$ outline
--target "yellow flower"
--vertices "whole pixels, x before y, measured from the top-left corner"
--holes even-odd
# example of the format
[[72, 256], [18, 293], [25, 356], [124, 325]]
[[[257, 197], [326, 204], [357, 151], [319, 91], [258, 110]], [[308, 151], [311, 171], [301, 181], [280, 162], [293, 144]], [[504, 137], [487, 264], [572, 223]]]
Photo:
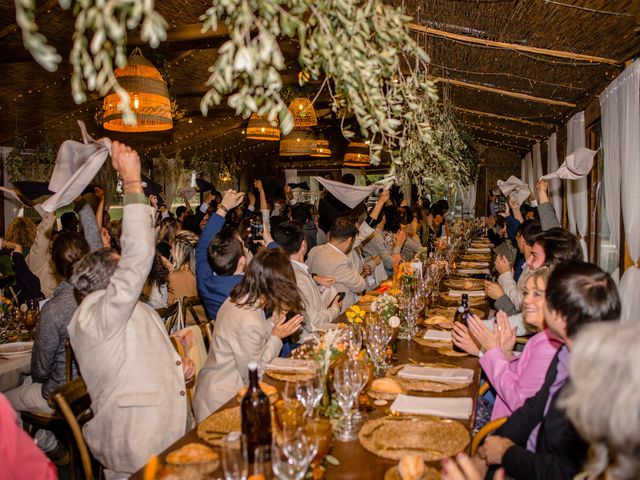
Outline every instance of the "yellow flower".
[[356, 315], [355, 312], [351, 311], [347, 311], [346, 314], [347, 318], [352, 319], [354, 319]]

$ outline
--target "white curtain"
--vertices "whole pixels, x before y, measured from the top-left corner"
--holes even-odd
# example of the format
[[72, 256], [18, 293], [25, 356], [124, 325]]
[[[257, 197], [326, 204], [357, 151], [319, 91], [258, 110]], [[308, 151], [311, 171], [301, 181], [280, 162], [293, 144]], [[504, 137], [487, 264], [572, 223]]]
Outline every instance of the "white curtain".
[[[538, 141], [534, 146], [532, 151], [533, 163], [533, 179], [534, 185], [544, 174], [542, 166], [541, 151], [541, 147]], [[536, 190], [532, 190], [532, 192]]]
[[[603, 138], [603, 150], [605, 165], [605, 200], [612, 238], [619, 231], [615, 228], [617, 211], [610, 212], [608, 207], [615, 208], [616, 200], [612, 198], [616, 192], [615, 184], [610, 190], [608, 181], [615, 182], [615, 176], [619, 175], [619, 180], [623, 223], [627, 245], [633, 265], [626, 270], [620, 281], [619, 286], [623, 310], [622, 321], [638, 321], [638, 309], [640, 309], [640, 157], [640, 61], [635, 61], [601, 94]], [[619, 245], [620, 239], [615, 237]]]
[[471, 183], [466, 187], [459, 186], [459, 194], [462, 200], [463, 208], [463, 215], [469, 215], [475, 217], [476, 196], [477, 192], [477, 177], [476, 180]]
[[522, 160], [522, 167], [521, 165], [522, 176], [521, 180], [528, 185], [529, 189], [533, 192], [535, 191], [535, 186], [536, 180], [534, 177], [532, 158], [531, 152], [528, 152]]
[[[561, 184], [561, 180], [558, 178], [554, 178], [549, 181], [549, 189], [548, 194], [556, 212], [559, 221], [562, 222], [562, 209]], [[547, 174], [557, 170], [559, 166], [557, 152], [557, 136], [554, 132], [547, 141]]]
[[[567, 200], [569, 224], [569, 229], [579, 237], [585, 260], [588, 260], [588, 249], [586, 240], [586, 236], [588, 232], [588, 218], [589, 214], [587, 177], [576, 180], [567, 180]], [[585, 129], [584, 110], [574, 115], [569, 121], [567, 125], [567, 155], [573, 153], [576, 149], [586, 146]]]

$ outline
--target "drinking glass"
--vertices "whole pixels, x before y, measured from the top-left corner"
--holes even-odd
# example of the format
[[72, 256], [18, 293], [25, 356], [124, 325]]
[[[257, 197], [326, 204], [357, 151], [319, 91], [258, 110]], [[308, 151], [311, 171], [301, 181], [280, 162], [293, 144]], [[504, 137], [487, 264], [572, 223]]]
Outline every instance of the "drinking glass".
[[305, 411], [305, 416], [312, 417], [316, 408], [318, 407], [322, 399], [324, 391], [320, 375], [317, 374], [310, 378], [296, 382], [296, 397], [304, 407]]
[[246, 480], [248, 473], [248, 460], [246, 436], [240, 432], [235, 431], [230, 433], [222, 439], [221, 451], [222, 455], [222, 464], [225, 480]]
[[306, 473], [308, 467], [318, 451], [318, 444], [310, 439], [299, 429], [292, 434], [283, 435], [279, 440], [276, 435], [272, 444], [271, 455], [272, 471], [279, 480], [302, 480]]
[[346, 362], [334, 369], [334, 386], [336, 394], [335, 396], [343, 414], [342, 418], [335, 434], [337, 440], [346, 442], [355, 440], [357, 436], [352, 423], [352, 412], [353, 404], [359, 392], [359, 382], [358, 373], [351, 362]]
[[[363, 389], [366, 387], [369, 381], [370, 372], [369, 369], [369, 365], [366, 359], [361, 358], [354, 361], [354, 366], [357, 373], [358, 379], [356, 399], [358, 398]], [[359, 410], [357, 400], [356, 401], [356, 406], [354, 414], [353, 412], [352, 420], [355, 424], [359, 424], [363, 422], [366, 416]]]
[[248, 478], [248, 480], [266, 480], [268, 472], [268, 466], [270, 455], [270, 446], [259, 446], [254, 449], [254, 461], [251, 467], [251, 474]]

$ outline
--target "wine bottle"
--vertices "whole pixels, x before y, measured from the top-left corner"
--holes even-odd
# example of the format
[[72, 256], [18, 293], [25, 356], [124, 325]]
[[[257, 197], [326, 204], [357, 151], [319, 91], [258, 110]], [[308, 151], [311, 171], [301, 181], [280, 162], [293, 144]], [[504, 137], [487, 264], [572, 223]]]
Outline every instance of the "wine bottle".
[[253, 464], [255, 448], [262, 446], [266, 446], [266, 451], [269, 452], [272, 440], [270, 403], [268, 396], [262, 391], [259, 385], [258, 370], [258, 366], [256, 362], [251, 362], [248, 364], [249, 374], [249, 386], [247, 391], [241, 401], [242, 432], [246, 435], [249, 462]]
[[[468, 326], [467, 320], [469, 313], [468, 298], [468, 294], [464, 293], [461, 296], [460, 304], [454, 316], [454, 323], [458, 322], [464, 325], [465, 327]], [[454, 343], [453, 346], [454, 351], [461, 352], [465, 352]]]

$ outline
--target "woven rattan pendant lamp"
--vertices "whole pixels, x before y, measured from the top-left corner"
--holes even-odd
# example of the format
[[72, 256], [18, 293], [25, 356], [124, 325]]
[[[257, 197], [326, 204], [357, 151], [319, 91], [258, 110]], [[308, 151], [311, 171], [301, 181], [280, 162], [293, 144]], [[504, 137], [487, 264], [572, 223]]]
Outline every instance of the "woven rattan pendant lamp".
[[315, 153], [310, 156], [317, 157], [327, 158], [331, 156], [331, 152], [329, 144], [329, 141], [325, 138], [323, 134], [319, 134], [319, 135], [316, 141], [316, 149]]
[[280, 156], [309, 156], [316, 153], [316, 138], [310, 130], [303, 130], [295, 129], [287, 135], [283, 136], [280, 141]]
[[246, 130], [246, 139], [272, 141], [276, 141], [280, 140], [281, 132], [276, 123], [272, 124], [265, 118], [260, 116], [256, 113], [253, 113], [250, 118]]
[[289, 109], [294, 118], [294, 129], [309, 128], [317, 125], [317, 119], [315, 110], [312, 103], [308, 98], [298, 97], [293, 100], [289, 106]]
[[367, 167], [370, 163], [369, 146], [365, 143], [352, 141], [348, 146], [345, 152], [343, 164], [344, 166], [353, 167]]
[[126, 66], [115, 70], [115, 77], [123, 88], [129, 93], [131, 108], [136, 115], [137, 121], [136, 125], [126, 125], [123, 120], [123, 114], [118, 105], [120, 101], [118, 94], [114, 92], [105, 97], [103, 105], [104, 112], [103, 127], [108, 130], [124, 132], [138, 132], [161, 131], [170, 129], [174, 126], [171, 114], [171, 103], [167, 86], [160, 72], [144, 56], [138, 47], [132, 53]]

